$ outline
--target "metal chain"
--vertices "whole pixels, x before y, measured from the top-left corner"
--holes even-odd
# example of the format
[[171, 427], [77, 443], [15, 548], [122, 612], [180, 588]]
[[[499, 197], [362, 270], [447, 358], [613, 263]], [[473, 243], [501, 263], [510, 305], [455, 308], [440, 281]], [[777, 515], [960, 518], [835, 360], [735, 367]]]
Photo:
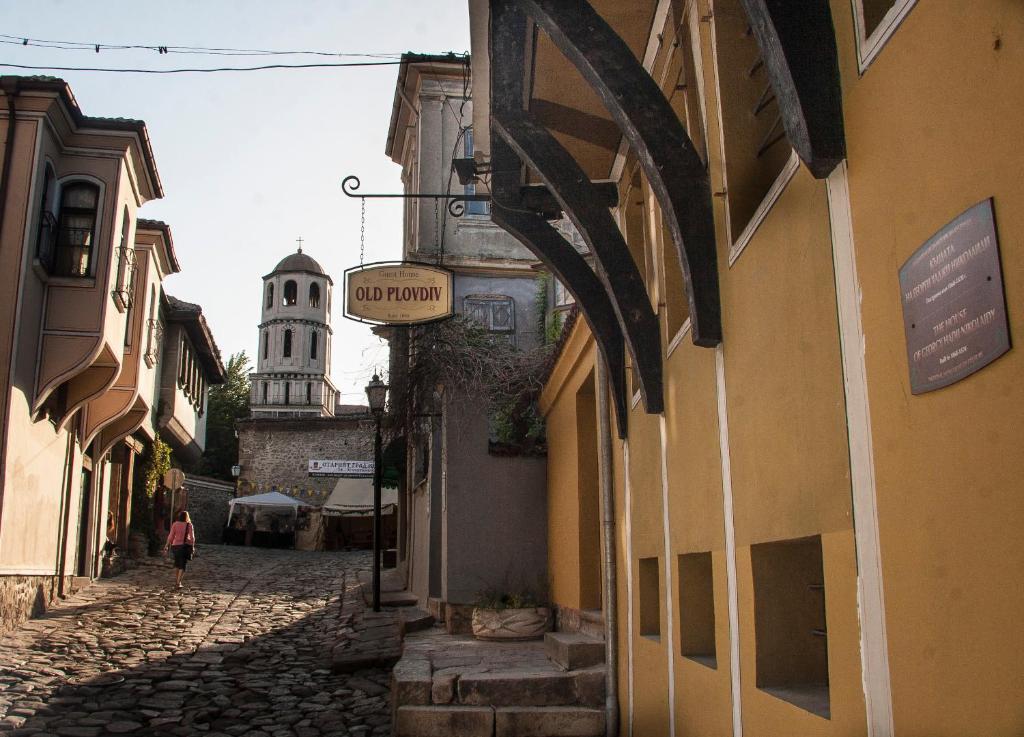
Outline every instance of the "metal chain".
[[358, 198], [361, 204], [359, 210], [359, 266], [362, 266], [362, 259], [367, 251], [367, 198]]
[[438, 199], [435, 197], [434, 202], [435, 230], [435, 234], [434, 243], [435, 249], [439, 248], [440, 243], [439, 232], [439, 210]]

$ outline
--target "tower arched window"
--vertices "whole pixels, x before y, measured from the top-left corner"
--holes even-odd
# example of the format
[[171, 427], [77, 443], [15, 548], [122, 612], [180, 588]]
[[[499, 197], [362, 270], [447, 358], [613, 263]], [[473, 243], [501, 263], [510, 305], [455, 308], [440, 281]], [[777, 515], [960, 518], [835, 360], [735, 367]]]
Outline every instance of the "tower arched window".
[[269, 283], [267, 287], [266, 300], [266, 308], [269, 309], [273, 307], [274, 301], [274, 287], [273, 283]]
[[311, 330], [310, 341], [310, 357], [313, 361], [317, 358], [318, 342], [318, 334], [315, 329]]
[[284, 382], [284, 404], [286, 405], [290, 404], [290, 382]]
[[269, 331], [263, 331], [263, 359], [267, 360], [269, 356]]
[[306, 386], [306, 404], [312, 404], [312, 383], [307, 381]]
[[318, 283], [314, 282], [310, 284], [309, 291], [309, 306], [313, 308], [318, 308], [320, 303], [320, 289]]
[[293, 280], [289, 280], [284, 283], [283, 294], [283, 306], [293, 306], [297, 304], [297, 283]]
[[265, 405], [268, 401], [268, 384], [264, 381], [262, 384], [262, 400]]
[[292, 354], [292, 330], [287, 328], [284, 332], [283, 351], [283, 358], [290, 358]]

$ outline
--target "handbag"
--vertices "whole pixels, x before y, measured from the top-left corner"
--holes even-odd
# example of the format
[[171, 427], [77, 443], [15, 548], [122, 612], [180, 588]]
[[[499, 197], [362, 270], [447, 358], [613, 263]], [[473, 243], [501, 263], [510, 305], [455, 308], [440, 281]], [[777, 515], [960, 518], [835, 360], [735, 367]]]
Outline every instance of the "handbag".
[[[195, 544], [193, 543], [191, 544], [185, 543], [185, 547], [186, 559], [190, 560], [194, 559], [196, 550], [195, 549]], [[187, 531], [186, 536], [190, 533], [194, 540], [194, 528], [190, 522], [187, 526]]]

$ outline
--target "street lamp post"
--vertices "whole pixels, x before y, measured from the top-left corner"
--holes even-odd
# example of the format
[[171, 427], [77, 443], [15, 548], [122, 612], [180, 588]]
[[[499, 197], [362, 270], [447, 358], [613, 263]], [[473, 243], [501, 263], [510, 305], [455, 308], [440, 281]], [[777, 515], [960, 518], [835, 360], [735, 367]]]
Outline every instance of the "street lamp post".
[[374, 374], [366, 389], [370, 411], [375, 421], [374, 460], [373, 530], [372, 606], [374, 612], [380, 612], [380, 582], [382, 531], [381, 496], [382, 470], [382, 440], [381, 425], [387, 393], [389, 387], [381, 381], [378, 375]]

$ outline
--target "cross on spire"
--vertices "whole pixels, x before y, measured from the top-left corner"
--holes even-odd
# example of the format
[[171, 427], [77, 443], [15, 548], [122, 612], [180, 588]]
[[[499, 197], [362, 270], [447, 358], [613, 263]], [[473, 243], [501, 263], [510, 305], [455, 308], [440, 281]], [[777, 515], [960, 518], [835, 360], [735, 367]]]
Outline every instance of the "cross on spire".
[[302, 254], [302, 247], [303, 239], [301, 236], [297, 238], [298, 248], [298, 253]]

